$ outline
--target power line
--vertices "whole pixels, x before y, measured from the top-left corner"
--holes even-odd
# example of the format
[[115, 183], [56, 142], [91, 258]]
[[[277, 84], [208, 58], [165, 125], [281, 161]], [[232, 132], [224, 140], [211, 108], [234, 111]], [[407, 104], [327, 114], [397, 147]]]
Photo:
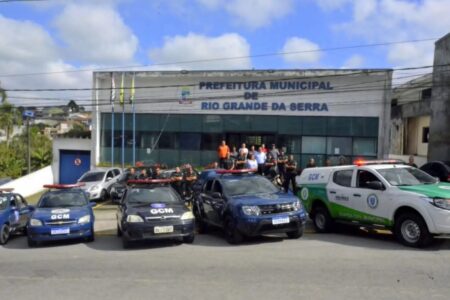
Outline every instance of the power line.
[[[306, 53], [336, 51], [348, 49], [367, 48], [394, 45], [399, 44], [416, 43], [434, 41], [439, 38], [425, 38], [427, 39], [422, 39], [399, 41], [365, 44], [346, 46], [326, 48], [283, 52], [268, 53], [251, 55], [230, 57], [225, 57], [206, 59], [191, 60], [170, 62], [166, 62], [150, 64], [146, 64], [108, 67], [71, 70], [67, 70], [48, 72], [22, 73], [12, 74], [0, 74], [0, 77], [14, 77], [27, 76], [48, 75], [66, 73], [70, 73], [104, 71], [108, 71], [114, 69], [140, 68], [157, 66], [178, 65], [223, 61], [236, 60], [252, 58], [258, 58], [274, 56], [288, 55], [292, 55]], [[38, 0], [29, 0], [32, 1], [40, 1]]]

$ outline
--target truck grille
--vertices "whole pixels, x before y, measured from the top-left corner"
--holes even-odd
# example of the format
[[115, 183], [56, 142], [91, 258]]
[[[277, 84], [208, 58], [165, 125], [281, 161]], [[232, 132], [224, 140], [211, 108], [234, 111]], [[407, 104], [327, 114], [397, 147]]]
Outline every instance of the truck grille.
[[261, 214], [262, 215], [274, 214], [281, 213], [290, 212], [295, 211], [294, 207], [292, 203], [285, 203], [283, 204], [263, 205], [259, 206]]
[[78, 222], [75, 220], [52, 220], [50, 221], [46, 221], [45, 224], [48, 225], [52, 226], [69, 225], [75, 224]]
[[163, 220], [169, 220], [174, 219], [178, 219], [181, 217], [178, 215], [171, 215], [169, 216], [161, 216], [147, 217], [145, 218], [147, 222], [148, 221], [153, 221], [158, 220], [156, 221]]

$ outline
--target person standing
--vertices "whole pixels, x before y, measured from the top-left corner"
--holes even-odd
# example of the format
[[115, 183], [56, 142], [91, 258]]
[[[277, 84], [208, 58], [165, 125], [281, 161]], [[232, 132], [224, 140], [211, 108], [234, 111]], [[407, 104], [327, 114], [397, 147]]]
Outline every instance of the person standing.
[[307, 165], [306, 164], [306, 168], [312, 168], [316, 167], [316, 163], [314, 158], [310, 158]]
[[412, 156], [409, 156], [409, 160], [407, 165], [411, 166], [415, 168], [419, 167], [415, 164], [414, 160], [414, 156], [410, 155]]
[[266, 153], [264, 153], [262, 147], [259, 147], [258, 151], [255, 151], [255, 152], [254, 156], [257, 162], [258, 166], [257, 165], [258, 170], [258, 174], [263, 175], [264, 171], [264, 168], [267, 157], [266, 158]]
[[280, 151], [278, 155], [277, 164], [278, 168], [278, 172], [283, 182], [285, 181], [285, 175], [286, 171], [285, 164], [287, 163], [288, 159], [283, 150]]
[[288, 192], [289, 188], [289, 185], [292, 184], [292, 189], [295, 195], [297, 189], [295, 180], [297, 173], [297, 163], [295, 160], [293, 155], [289, 155], [288, 159], [286, 163], [286, 171], [285, 175], [284, 186], [285, 192]]
[[217, 151], [218, 151], [219, 164], [220, 168], [224, 168], [224, 161], [226, 160], [228, 152], [229, 153], [230, 153], [230, 149], [229, 148], [227, 144], [226, 146], [226, 141], [224, 140], [223, 139], [220, 146], [219, 146]]
[[248, 148], [247, 148], [245, 143], [242, 143], [241, 148], [239, 150], [239, 156], [242, 157], [240, 156], [245, 155], [247, 157], [249, 152]]
[[183, 180], [183, 173], [182, 173], [180, 168], [178, 167], [176, 167], [174, 172], [171, 174], [170, 178], [172, 181], [171, 185], [178, 193], [182, 198], [183, 196], [182, 186]]
[[278, 149], [277, 149], [275, 144], [272, 144], [272, 148], [271, 148], [270, 152], [275, 160], [276, 161], [278, 160], [278, 156], [280, 153]]
[[235, 169], [235, 159], [231, 157], [230, 153], [228, 153], [227, 156], [226, 160], [224, 162], [224, 169], [228, 170], [232, 170]]
[[235, 163], [235, 169], [244, 169], [246, 167], [247, 161], [247, 156], [243, 151], [239, 156]]
[[263, 152], [267, 154], [268, 153], [268, 149], [266, 148], [265, 144], [261, 144], [262, 153]]
[[257, 170], [258, 168], [258, 164], [253, 154], [250, 154], [248, 159], [247, 160], [246, 166], [248, 169]]
[[339, 159], [339, 165], [343, 166], [341, 165], [347, 165], [347, 161], [345, 157], [344, 156], [340, 156]]
[[276, 162], [271, 153], [270, 152], [267, 154], [267, 158], [264, 167], [265, 168], [264, 171], [265, 176], [266, 176], [271, 180], [277, 176], [277, 172], [276, 167], [277, 167]]
[[235, 160], [239, 157], [239, 153], [236, 148], [236, 146], [232, 146], [232, 150], [230, 154], [231, 158]]

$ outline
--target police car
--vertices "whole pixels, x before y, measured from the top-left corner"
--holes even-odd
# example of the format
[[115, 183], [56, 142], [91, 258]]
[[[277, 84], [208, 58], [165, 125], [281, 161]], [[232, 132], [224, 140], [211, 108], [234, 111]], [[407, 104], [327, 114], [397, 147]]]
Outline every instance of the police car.
[[123, 247], [128, 248], [133, 242], [146, 240], [163, 239], [181, 239], [186, 243], [192, 243], [194, 240], [194, 217], [191, 211], [185, 206], [184, 202], [175, 190], [170, 185], [171, 179], [145, 179], [143, 180], [129, 180], [127, 189], [125, 191], [117, 210], [117, 234], [122, 237]]
[[286, 233], [289, 238], [297, 238], [302, 237], [307, 216], [299, 200], [291, 193], [285, 193], [275, 186], [265, 177], [254, 174], [254, 170], [242, 169], [244, 170], [215, 170], [215, 176], [207, 178], [200, 193], [195, 196], [193, 209], [198, 225], [199, 232], [205, 232], [210, 225], [222, 228], [229, 243], [234, 244], [241, 242], [247, 236], [257, 236], [270, 233]]
[[24, 198], [20, 194], [12, 193], [13, 189], [0, 189], [0, 245], [3, 245], [7, 243], [11, 235], [15, 233], [26, 233], [26, 225], [30, 217], [33, 207], [28, 205]]
[[27, 225], [28, 243], [30, 247], [37, 246], [40, 242], [73, 239], [83, 239], [88, 242], [94, 241], [94, 218], [93, 207], [97, 204], [90, 202], [85, 192], [79, 188], [82, 184], [66, 185], [43, 185], [50, 190], [42, 195]]
[[433, 237], [450, 237], [450, 183], [442, 183], [419, 169], [392, 161], [358, 161], [356, 165], [350, 166], [310, 168], [303, 171], [301, 175], [297, 177], [297, 184], [299, 188], [299, 196], [302, 200], [318, 232], [326, 232], [332, 230], [334, 222], [341, 222], [371, 228], [382, 228], [391, 230], [400, 242], [407, 246], [416, 247], [423, 247], [428, 245], [433, 241]]

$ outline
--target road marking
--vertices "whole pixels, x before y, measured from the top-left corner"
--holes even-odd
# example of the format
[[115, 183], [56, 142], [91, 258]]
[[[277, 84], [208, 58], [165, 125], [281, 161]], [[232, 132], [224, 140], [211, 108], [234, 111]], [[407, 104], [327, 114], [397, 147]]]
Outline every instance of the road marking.
[[94, 210], [104, 206], [107, 204], [113, 203], [109, 200], [101, 204], [99, 204], [93, 208]]

